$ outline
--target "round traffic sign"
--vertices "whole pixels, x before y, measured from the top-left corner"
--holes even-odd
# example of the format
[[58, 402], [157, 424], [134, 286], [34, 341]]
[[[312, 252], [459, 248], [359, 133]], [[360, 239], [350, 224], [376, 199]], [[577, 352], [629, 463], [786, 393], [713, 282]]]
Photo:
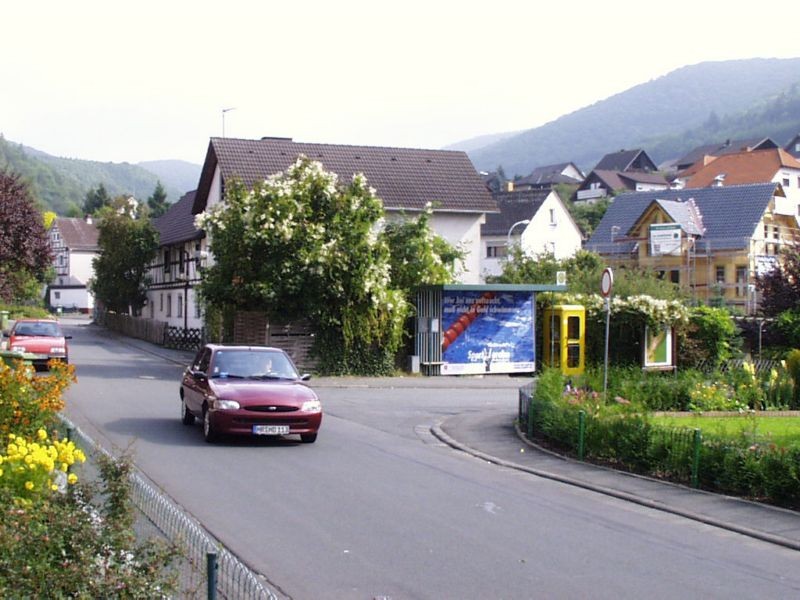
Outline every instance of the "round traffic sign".
[[603, 270], [601, 281], [601, 293], [604, 297], [608, 297], [611, 293], [613, 286], [613, 273], [612, 268], [608, 267]]

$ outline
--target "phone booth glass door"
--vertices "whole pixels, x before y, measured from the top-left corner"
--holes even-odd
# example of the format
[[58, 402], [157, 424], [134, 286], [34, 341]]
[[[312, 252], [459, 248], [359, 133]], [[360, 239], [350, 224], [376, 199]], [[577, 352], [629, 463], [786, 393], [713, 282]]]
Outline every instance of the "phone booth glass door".
[[577, 305], [556, 305], [543, 311], [543, 346], [544, 364], [551, 367], [559, 368], [564, 375], [576, 375], [584, 372], [585, 354], [585, 307]]

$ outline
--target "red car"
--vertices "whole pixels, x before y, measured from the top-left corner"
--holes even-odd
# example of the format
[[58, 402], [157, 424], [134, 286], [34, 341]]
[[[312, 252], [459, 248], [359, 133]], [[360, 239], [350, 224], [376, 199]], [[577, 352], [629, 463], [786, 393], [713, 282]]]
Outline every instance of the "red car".
[[303, 443], [315, 443], [322, 418], [322, 406], [315, 392], [303, 383], [309, 379], [309, 375], [299, 375], [289, 356], [281, 349], [265, 347], [229, 346], [209, 344], [199, 350], [190, 366], [185, 370], [180, 387], [181, 418], [184, 425], [192, 425], [197, 417], [202, 420], [204, 437], [209, 442], [214, 442], [222, 433], [252, 436], [279, 436], [298, 433]]
[[68, 349], [67, 340], [72, 338], [64, 334], [58, 322], [51, 319], [19, 319], [15, 323], [9, 334], [8, 350], [33, 354], [32, 361], [35, 366], [45, 366], [50, 359], [57, 359], [68, 363]]

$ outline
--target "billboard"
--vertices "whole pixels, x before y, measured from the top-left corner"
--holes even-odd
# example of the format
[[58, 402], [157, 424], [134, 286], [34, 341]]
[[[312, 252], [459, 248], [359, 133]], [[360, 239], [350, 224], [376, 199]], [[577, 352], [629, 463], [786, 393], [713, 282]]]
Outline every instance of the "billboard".
[[442, 323], [444, 327], [442, 338], [442, 359], [441, 374], [446, 375], [528, 372], [535, 371], [534, 314], [535, 306], [534, 293], [527, 291], [500, 292], [496, 291], [447, 291], [442, 298]]
[[666, 224], [650, 224], [650, 250], [652, 256], [671, 255], [681, 255], [681, 246], [682, 230], [680, 224], [671, 223]]
[[659, 369], [670, 368], [674, 366], [672, 353], [673, 345], [673, 331], [671, 327], [665, 326], [659, 329], [655, 329], [645, 326], [644, 363], [645, 369]]

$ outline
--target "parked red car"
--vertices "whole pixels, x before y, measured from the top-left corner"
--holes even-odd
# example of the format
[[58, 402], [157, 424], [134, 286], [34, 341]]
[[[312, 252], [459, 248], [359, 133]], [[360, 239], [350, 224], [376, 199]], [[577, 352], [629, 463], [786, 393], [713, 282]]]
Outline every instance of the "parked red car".
[[8, 350], [33, 354], [32, 363], [36, 366], [45, 366], [50, 359], [57, 359], [68, 363], [68, 348], [67, 341], [72, 336], [65, 335], [57, 321], [50, 319], [19, 319], [15, 323], [9, 334]]
[[184, 425], [192, 425], [197, 417], [202, 420], [204, 437], [209, 442], [213, 442], [222, 434], [257, 436], [278, 436], [298, 433], [303, 443], [315, 443], [322, 418], [322, 407], [316, 393], [303, 383], [309, 379], [309, 375], [299, 375], [289, 356], [281, 349], [265, 347], [228, 346], [209, 344], [199, 350], [192, 363], [184, 372], [180, 388], [181, 418]]

